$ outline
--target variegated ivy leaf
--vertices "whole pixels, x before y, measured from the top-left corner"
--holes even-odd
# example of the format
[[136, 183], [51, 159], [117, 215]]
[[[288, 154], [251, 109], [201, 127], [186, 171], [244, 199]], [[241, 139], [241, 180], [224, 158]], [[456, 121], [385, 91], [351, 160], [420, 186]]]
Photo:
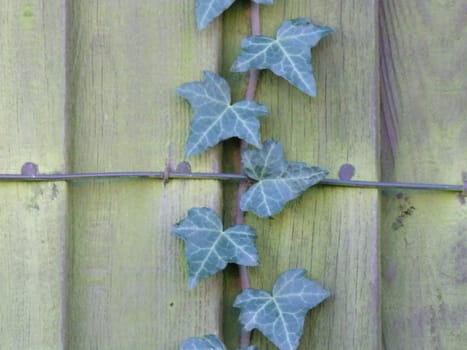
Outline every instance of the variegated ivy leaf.
[[[197, 26], [199, 30], [205, 29], [210, 22], [220, 15], [233, 4], [236, 0], [196, 0], [195, 10], [196, 12]], [[252, 0], [259, 4], [272, 4], [274, 0]]]
[[192, 82], [181, 85], [177, 90], [178, 94], [187, 99], [194, 110], [194, 116], [191, 124], [189, 136], [186, 147], [186, 156], [193, 156], [198, 154], [222, 141], [231, 137], [238, 137], [257, 147], [261, 147], [259, 131], [260, 125], [258, 117], [267, 115], [268, 111], [266, 107], [253, 101], [244, 100], [231, 105], [230, 87], [226, 81], [221, 77], [209, 71], [204, 72], [205, 80], [202, 82]]
[[325, 37], [333, 31], [330, 27], [315, 25], [310, 19], [301, 17], [283, 22], [277, 32], [276, 39], [261, 35], [257, 36], [250, 36], [243, 40], [242, 45], [243, 50], [232, 66], [231, 70], [237, 72], [242, 72], [252, 69], [271, 69], [275, 74], [284, 78], [302, 91], [311, 96], [316, 96], [316, 85], [311, 62], [311, 47], [315, 46], [321, 38]]
[[240, 322], [247, 331], [257, 328], [281, 350], [295, 350], [298, 346], [303, 331], [304, 319], [307, 312], [327, 298], [331, 295], [318, 283], [312, 280], [306, 278], [306, 271], [302, 269], [292, 269], [280, 275], [273, 287], [272, 295], [263, 290], [249, 289], [244, 290], [236, 299], [234, 303], [234, 307], [240, 308]]
[[[215, 335], [207, 335], [202, 338], [197, 337], [189, 338], [183, 342], [181, 346], [181, 350], [227, 350], [227, 349], [221, 340]], [[257, 350], [256, 346], [249, 346], [240, 350]]]
[[208, 208], [193, 208], [188, 211], [187, 217], [177, 224], [172, 227], [172, 231], [186, 242], [185, 250], [186, 254], [189, 273], [189, 287], [194, 288], [199, 280], [208, 277], [225, 268], [228, 263], [234, 263], [246, 266], [258, 266], [258, 253], [255, 245], [256, 235], [256, 231], [251, 227], [247, 225], [237, 225], [224, 231], [222, 223], [216, 212]]
[[296, 198], [302, 194], [306, 189], [322, 180], [329, 172], [325, 169], [299, 162], [292, 162], [284, 160], [284, 153], [282, 145], [278, 141], [267, 140], [260, 150], [251, 149], [242, 151], [242, 162], [245, 173], [250, 178], [258, 181], [241, 197], [240, 206], [243, 211], [252, 211], [260, 217], [269, 217], [281, 211], [287, 202]]
[[181, 350], [227, 350], [227, 349], [221, 340], [217, 336], [213, 335], [207, 335], [202, 338], [196, 337], [189, 338], [184, 341], [181, 346]]

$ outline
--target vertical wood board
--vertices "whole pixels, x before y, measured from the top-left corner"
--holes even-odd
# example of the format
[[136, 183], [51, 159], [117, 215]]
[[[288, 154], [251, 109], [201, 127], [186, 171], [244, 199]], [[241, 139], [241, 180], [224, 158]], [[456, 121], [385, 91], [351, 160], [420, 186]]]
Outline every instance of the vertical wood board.
[[[72, 188], [72, 202], [73, 214], [70, 271], [70, 290], [69, 349], [176, 349], [184, 338], [220, 332], [221, 316], [222, 278], [215, 277], [203, 282], [194, 290], [189, 290], [183, 243], [170, 232], [171, 226], [184, 217], [190, 207], [205, 206], [221, 210], [220, 187], [216, 181], [171, 181], [165, 187], [161, 181], [128, 180], [75, 184]], [[197, 32], [194, 22], [194, 1], [118, 1], [73, 1], [69, 13], [70, 47], [68, 67], [71, 84], [70, 96], [72, 116], [72, 168], [73, 172], [137, 170], [163, 170], [168, 165], [174, 167], [184, 159], [184, 146], [188, 133], [192, 112], [187, 102], [176, 94], [175, 89], [180, 84], [202, 78], [202, 69], [216, 70], [219, 62], [220, 28], [218, 22], [202, 33]], [[193, 171], [219, 171], [219, 150], [214, 150], [189, 160]]]
[[[312, 18], [317, 24], [332, 26], [336, 32], [321, 42], [313, 51], [313, 65], [318, 87], [318, 98], [312, 99], [268, 71], [262, 71], [256, 100], [271, 109], [271, 115], [262, 120], [262, 139], [270, 137], [283, 142], [287, 159], [327, 167], [330, 171], [329, 177], [336, 178], [341, 165], [351, 163], [356, 169], [355, 179], [377, 180], [379, 167], [378, 79], [377, 32], [376, 23], [377, 7], [375, 1], [285, 1], [277, 0], [272, 7], [262, 6], [262, 31], [264, 35], [274, 36], [282, 21], [300, 16]], [[273, 282], [279, 274], [291, 268], [301, 267], [308, 269], [308, 276], [323, 284], [333, 295], [306, 318], [304, 334], [299, 349], [377, 349], [380, 344], [378, 227], [379, 229], [379, 196], [377, 190], [320, 188], [312, 189], [271, 220], [256, 218], [251, 212], [247, 216], [247, 222], [257, 229], [261, 264], [258, 268], [250, 268], [252, 287], [271, 290]], [[226, 15], [224, 22], [224, 72], [233, 85], [236, 100], [242, 98], [246, 87], [247, 75], [228, 72], [235, 57], [240, 53], [240, 40], [249, 33], [246, 5], [239, 3]], [[225, 300], [225, 335], [230, 347], [234, 348], [238, 343], [238, 328], [231, 305], [237, 291], [228, 275]], [[253, 340], [261, 349], [276, 349], [273, 345], [255, 332]]]
[[[467, 158], [465, 150], [467, 143], [467, 93], [465, 57], [467, 53], [467, 8], [463, 1], [383, 1], [381, 14], [382, 62], [383, 146], [383, 175], [386, 180], [397, 181], [460, 184], [463, 172], [467, 170]], [[382, 228], [382, 248], [383, 334], [385, 349], [464, 349], [467, 340], [467, 207], [456, 194], [437, 192], [388, 192], [384, 198], [384, 218]]]
[[[65, 32], [64, 1], [60, 0], [3, 1], [0, 14], [0, 173], [20, 174], [23, 163], [32, 162], [37, 164], [42, 173], [66, 171], [65, 142]], [[67, 186], [63, 183], [2, 183], [0, 185], [0, 329], [1, 349], [10, 350], [64, 349], [65, 297], [64, 293], [65, 245], [67, 229]]]

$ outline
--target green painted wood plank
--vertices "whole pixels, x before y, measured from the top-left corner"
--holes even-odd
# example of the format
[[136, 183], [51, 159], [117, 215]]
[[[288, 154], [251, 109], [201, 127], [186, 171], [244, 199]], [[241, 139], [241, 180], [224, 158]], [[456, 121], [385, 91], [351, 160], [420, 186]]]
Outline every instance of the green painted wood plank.
[[[70, 292], [69, 349], [177, 349], [183, 338], [220, 332], [222, 285], [222, 278], [218, 276], [201, 283], [195, 290], [189, 290], [182, 242], [170, 233], [170, 227], [185, 216], [191, 206], [207, 206], [220, 210], [221, 187], [216, 181], [171, 181], [165, 188], [160, 181], [139, 181], [107, 181], [91, 184], [76, 184], [72, 189], [73, 216], [70, 269]], [[194, 4], [193, 0], [175, 1], [73, 1], [69, 14], [70, 28], [70, 70], [72, 114], [72, 171], [162, 170], [169, 164], [175, 165], [185, 159], [183, 154], [192, 112], [187, 103], [175, 93], [175, 88], [182, 83], [202, 78], [202, 69], [217, 70], [219, 61], [220, 23], [215, 23], [206, 31], [198, 34], [194, 21]], [[219, 171], [219, 149], [189, 160], [194, 171]]]
[[[383, 1], [381, 17], [382, 29], [382, 51], [384, 139], [384, 177], [388, 180], [461, 184], [461, 172], [467, 170], [467, 157], [465, 151], [467, 136], [466, 68], [467, 36], [465, 3], [457, 1], [398, 1]], [[382, 223], [383, 321], [385, 349], [463, 349], [467, 341], [467, 208], [454, 194], [406, 192], [400, 194], [388, 193], [384, 201], [384, 219]]]
[[[262, 7], [262, 26], [264, 35], [273, 35], [283, 20], [300, 16], [310, 17], [319, 24], [331, 25], [337, 32], [322, 42], [313, 52], [313, 60], [318, 87], [318, 97], [314, 99], [308, 97], [284, 81], [268, 72], [262, 72], [257, 97], [258, 102], [266, 104], [273, 112], [263, 121], [262, 138], [272, 137], [282, 142], [288, 159], [321, 165], [330, 169], [330, 177], [335, 178], [341, 165], [351, 163], [356, 169], [355, 179], [377, 180], [379, 167], [378, 72], [376, 13], [376, 1], [311, 1], [307, 0], [285, 1], [277, 0], [273, 7]], [[261, 266], [250, 270], [252, 278], [252, 287], [270, 289], [278, 274], [290, 268], [303, 267], [309, 271], [309, 276], [321, 282], [332, 294], [331, 298], [308, 316], [300, 349], [377, 349], [380, 345], [379, 284], [379, 196], [377, 190], [320, 188], [309, 191], [272, 220], [260, 220], [249, 214], [246, 221], [258, 229]], [[248, 20], [245, 5], [240, 3], [224, 19], [224, 71], [234, 86], [237, 99], [241, 97], [246, 88], [246, 75], [228, 73], [228, 68], [239, 51], [240, 38], [248, 33]], [[225, 335], [231, 349], [238, 344], [235, 319], [231, 305], [236, 289], [228, 282], [225, 300]], [[276, 349], [255, 332], [253, 342], [263, 349]]]
[[[29, 161], [39, 164], [39, 171], [46, 173], [66, 171], [65, 148], [65, 29], [63, 1], [59, 0], [2, 1], [0, 19], [0, 173], [20, 173], [22, 165]], [[27, 184], [23, 183], [0, 183], [0, 329], [1, 349], [10, 350], [64, 349], [64, 267], [65, 241], [67, 229], [67, 186], [62, 183]]]

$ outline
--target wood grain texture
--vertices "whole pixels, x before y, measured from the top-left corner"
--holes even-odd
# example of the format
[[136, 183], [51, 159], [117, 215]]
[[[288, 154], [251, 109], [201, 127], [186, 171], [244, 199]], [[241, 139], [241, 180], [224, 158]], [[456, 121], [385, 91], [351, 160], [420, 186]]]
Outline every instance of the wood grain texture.
[[[463, 1], [382, 1], [381, 16], [382, 62], [383, 146], [384, 169], [382, 174], [386, 180], [461, 184], [461, 173], [467, 170], [467, 158], [465, 150], [467, 143], [467, 67], [465, 59], [467, 52], [467, 6]], [[384, 200], [384, 219], [382, 223], [383, 304], [384, 345], [386, 349], [464, 349], [467, 341], [467, 208], [454, 194], [408, 192], [404, 193], [387, 193]]]
[[[66, 167], [65, 144], [65, 36], [64, 0], [32, 0], [28, 1], [2, 1], [0, 17], [0, 172], [19, 174], [25, 161], [37, 163], [40, 171], [46, 173], [64, 171]], [[64, 349], [64, 268], [65, 240], [67, 229], [67, 186], [62, 183], [1, 183], [0, 188], [0, 349], [10, 350]]]
[[[313, 62], [318, 88], [318, 97], [313, 100], [268, 71], [261, 72], [257, 101], [270, 107], [271, 115], [263, 120], [262, 139], [270, 137], [283, 142], [287, 159], [323, 166], [330, 169], [330, 177], [335, 178], [341, 165], [350, 162], [356, 169], [356, 179], [377, 180], [379, 167], [378, 80], [378, 54], [377, 50], [376, 1], [341, 1], [299, 0], [293, 1], [277, 0], [272, 7], [262, 7], [262, 33], [272, 36], [283, 20], [300, 16], [309, 17], [319, 24], [329, 25], [337, 31], [332, 36], [323, 40], [313, 52]], [[271, 220], [260, 220], [248, 213], [247, 222], [257, 228], [261, 264], [259, 268], [251, 269], [252, 287], [271, 289], [273, 282], [280, 273], [291, 268], [302, 267], [308, 270], [308, 276], [322, 283], [331, 292], [332, 297], [307, 317], [300, 349], [378, 349], [380, 344], [378, 229], [379, 225], [379, 196], [376, 190], [319, 188], [309, 191]], [[224, 71], [234, 86], [236, 99], [240, 99], [246, 88], [246, 75], [229, 73], [228, 69], [239, 52], [241, 38], [248, 33], [248, 19], [245, 4], [240, 3], [224, 18]], [[238, 344], [235, 322], [231, 306], [234, 296], [232, 292], [225, 292], [225, 337], [231, 349]], [[252, 341], [262, 349], [276, 349], [256, 332]]]
[[[136, 180], [76, 184], [72, 189], [73, 222], [70, 249], [70, 311], [68, 348], [73, 349], [176, 349], [184, 338], [220, 332], [221, 316], [222, 278], [214, 277], [189, 291], [183, 243], [170, 232], [170, 227], [185, 216], [191, 206], [207, 206], [220, 211], [221, 193], [219, 184], [214, 181], [171, 181], [165, 188], [161, 182]], [[70, 27], [69, 74], [71, 85], [70, 95], [72, 118], [72, 171], [163, 170], [167, 164], [175, 165], [184, 160], [184, 148], [192, 112], [188, 104], [174, 92], [178, 84], [202, 78], [202, 69], [218, 69], [221, 34], [218, 21], [199, 35], [194, 24], [194, 1], [131, 1], [73, 1], [69, 14]], [[219, 151], [215, 150], [189, 160], [194, 171], [219, 171]]]
[[[200, 34], [195, 28], [193, 0], [129, 1], [4, 0], [0, 14], [0, 172], [18, 173], [25, 161], [37, 162], [41, 173], [134, 170], [160, 170], [186, 160], [183, 154], [192, 112], [187, 103], [174, 92], [177, 85], [202, 78], [202, 69], [221, 70], [233, 87], [234, 102], [244, 97], [248, 75], [228, 72], [239, 51], [241, 38], [249, 34], [248, 1], [237, 1], [224, 17], [223, 35], [219, 19]], [[238, 348], [238, 313], [230, 306], [239, 289], [233, 268], [202, 283], [192, 291], [188, 290], [183, 245], [170, 231], [170, 227], [185, 216], [191, 206], [207, 206], [222, 211], [222, 192], [216, 181], [179, 181], [124, 180], [64, 183], [0, 183], [0, 349], [176, 349], [183, 338], [223, 332], [228, 348]], [[381, 154], [384, 181], [459, 183], [467, 165], [465, 150], [467, 135], [466, 94], [467, 6], [460, 1], [276, 0], [274, 6], [262, 6], [262, 33], [273, 36], [281, 21], [303, 15], [337, 30], [312, 51], [319, 96], [313, 100], [269, 72], [262, 72], [257, 99], [273, 112], [262, 120], [262, 139], [272, 137], [284, 143], [287, 159], [328, 167], [335, 179], [342, 164], [351, 163], [356, 169], [355, 179], [378, 180]], [[257, 229], [261, 266], [251, 270], [252, 287], [269, 289], [280, 272], [302, 266], [331, 292], [331, 298], [307, 316], [301, 349], [462, 349], [467, 341], [467, 206], [453, 194], [418, 192], [384, 192], [381, 211], [377, 190], [315, 187], [271, 220], [260, 220], [249, 214], [246, 221]], [[217, 171], [222, 167], [219, 147], [189, 161], [194, 171]], [[276, 348], [256, 332], [252, 341], [262, 349]], [[382, 151], [380, 155], [379, 90], [382, 98]], [[232, 151], [224, 152], [224, 171], [230, 172]], [[377, 3], [381, 3], [379, 11], [381, 51], [377, 46]], [[225, 217], [229, 219], [233, 198], [225, 198]], [[383, 291], [382, 312], [380, 316], [380, 287]], [[383, 266], [380, 280], [379, 257], [381, 253]], [[380, 251], [378, 232], [382, 231]]]

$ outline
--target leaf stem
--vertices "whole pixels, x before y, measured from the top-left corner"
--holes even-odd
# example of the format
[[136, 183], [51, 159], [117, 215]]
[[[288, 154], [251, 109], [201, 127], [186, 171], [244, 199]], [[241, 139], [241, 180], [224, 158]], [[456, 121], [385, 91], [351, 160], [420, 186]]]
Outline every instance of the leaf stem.
[[[252, 1], [250, 3], [250, 15], [251, 35], [260, 35], [260, 5]], [[244, 213], [240, 207], [240, 200], [242, 196], [248, 188], [248, 181], [242, 181], [239, 185], [236, 198], [235, 223], [237, 225], [244, 223]], [[255, 69], [249, 70], [249, 76], [247, 88], [245, 95], [245, 99], [249, 100], [253, 100], [256, 93], [259, 76], [259, 71]], [[244, 290], [250, 287], [249, 277], [247, 267], [239, 264], [238, 269], [241, 289]], [[242, 330], [240, 340], [240, 348], [247, 348], [250, 344], [251, 332], [249, 331]], [[240, 152], [248, 147], [248, 143], [242, 140], [240, 146]], [[244, 174], [241, 162], [241, 154], [239, 160], [240, 164], [239, 165], [240, 173]]]

